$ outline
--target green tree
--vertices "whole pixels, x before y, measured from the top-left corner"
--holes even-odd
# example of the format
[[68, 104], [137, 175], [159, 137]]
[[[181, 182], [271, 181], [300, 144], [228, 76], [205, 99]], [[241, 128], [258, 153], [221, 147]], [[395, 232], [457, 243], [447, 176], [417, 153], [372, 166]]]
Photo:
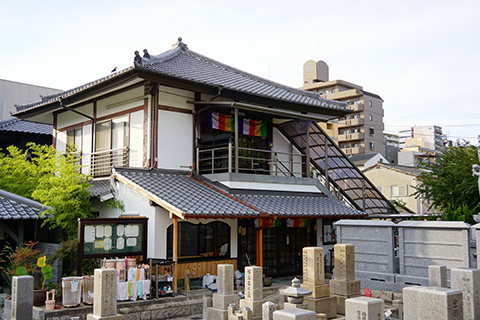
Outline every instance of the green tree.
[[473, 164], [479, 164], [478, 151], [477, 147], [468, 144], [446, 147], [442, 155], [438, 158], [435, 163], [424, 165], [429, 170], [421, 174], [415, 195], [417, 198], [422, 197], [430, 202], [430, 209], [434, 208], [444, 213], [444, 219], [461, 219], [467, 222], [473, 223], [471, 217], [472, 213], [477, 211], [480, 199], [478, 184], [478, 177], [472, 175], [472, 168]]
[[47, 217], [43, 222], [51, 228], [61, 227], [65, 240], [77, 238], [77, 218], [84, 218], [91, 217], [89, 192], [87, 188], [91, 186], [86, 175], [80, 173], [80, 166], [73, 145], [67, 147], [67, 152], [63, 154], [55, 150], [53, 146], [39, 145], [30, 142], [24, 152], [13, 145], [7, 148], [8, 153], [0, 156], [0, 189], [20, 195], [40, 202], [49, 207], [44, 213]]

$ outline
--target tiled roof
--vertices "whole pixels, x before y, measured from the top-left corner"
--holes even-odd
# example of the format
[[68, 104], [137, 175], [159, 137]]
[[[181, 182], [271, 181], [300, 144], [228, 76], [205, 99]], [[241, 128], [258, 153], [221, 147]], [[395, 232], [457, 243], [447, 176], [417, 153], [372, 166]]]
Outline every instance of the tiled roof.
[[99, 197], [107, 194], [110, 193], [111, 186], [110, 185], [110, 180], [108, 179], [101, 179], [99, 180], [94, 180], [90, 181], [90, 182], [92, 186], [88, 188], [88, 192], [89, 191], [91, 196], [94, 197]]
[[155, 197], [159, 198], [178, 210], [177, 212], [187, 216], [233, 216], [237, 217], [244, 216], [258, 216], [260, 212], [222, 193], [218, 190], [208, 186], [197, 180], [191, 178], [189, 173], [158, 170], [127, 169], [115, 168], [115, 174], [122, 176], [127, 179], [129, 183], [133, 183], [135, 186], [139, 187]]
[[428, 172], [428, 170], [416, 167], [410, 166], [398, 165], [392, 164], [378, 163], [374, 165], [373, 165], [368, 168], [366, 168], [363, 172], [371, 170], [379, 166], [383, 167], [383, 168], [397, 171], [416, 176], [420, 176], [423, 172]]
[[230, 195], [216, 187], [212, 182], [204, 177], [190, 177], [189, 173], [168, 171], [155, 169], [148, 170], [144, 169], [128, 169], [116, 168], [116, 175], [127, 179], [127, 183], [139, 190], [143, 190], [176, 208], [184, 215], [191, 217], [214, 216], [257, 217], [261, 214], [295, 217], [340, 217], [361, 217], [367, 214], [344, 205], [321, 194], [308, 195], [284, 192], [280, 195], [277, 193], [248, 195], [235, 193]]
[[0, 131], [6, 131], [15, 132], [28, 133], [37, 134], [52, 135], [53, 131], [53, 126], [51, 125], [20, 120], [15, 117], [11, 117], [4, 120], [0, 120]]
[[18, 113], [56, 103], [62, 99], [73, 97], [97, 86], [136, 71], [146, 71], [155, 75], [172, 77], [201, 85], [225, 89], [238, 93], [243, 93], [268, 99], [273, 105], [276, 101], [313, 108], [320, 114], [329, 111], [335, 114], [350, 112], [346, 108], [346, 103], [322, 98], [319, 93], [292, 88], [254, 75], [229, 66], [204, 56], [188, 49], [179, 37], [177, 45], [172, 49], [158, 56], [150, 55], [144, 49], [145, 55], [141, 58], [137, 51], [133, 66], [111, 74], [107, 76], [67, 91], [42, 97], [40, 101], [16, 107]]
[[3, 190], [0, 190], [0, 220], [14, 220], [37, 219], [42, 212], [48, 209], [48, 207], [43, 208], [42, 204], [32, 200], [7, 192]]
[[188, 49], [186, 45], [179, 39], [178, 45], [169, 51], [157, 56], [149, 55], [147, 51], [143, 58], [138, 56], [135, 60], [135, 67], [153, 72], [183, 79], [194, 82], [211, 86], [219, 86], [223, 89], [229, 89], [236, 92], [246, 93], [271, 99], [298, 104], [320, 107], [330, 109], [346, 110], [346, 103], [322, 98], [319, 93], [306, 91], [286, 86], [254, 75], [229, 66], [204, 56]]
[[283, 195], [233, 195], [237, 198], [248, 204], [253, 206], [268, 214], [273, 215], [293, 217], [315, 216], [319, 218], [356, 216], [355, 217], [367, 216], [366, 214], [353, 208], [344, 205], [325, 196], [305, 195], [291, 195], [285, 194]]

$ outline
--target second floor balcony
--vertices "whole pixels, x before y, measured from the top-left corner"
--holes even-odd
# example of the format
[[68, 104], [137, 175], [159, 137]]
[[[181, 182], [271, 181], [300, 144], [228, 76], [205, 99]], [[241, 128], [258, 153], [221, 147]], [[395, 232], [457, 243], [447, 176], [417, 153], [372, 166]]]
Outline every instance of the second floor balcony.
[[129, 163], [129, 147], [123, 147], [125, 148], [120, 148], [102, 151], [92, 153], [90, 161], [91, 170], [90, 174], [94, 177], [106, 176], [110, 175], [112, 167], [128, 167]]

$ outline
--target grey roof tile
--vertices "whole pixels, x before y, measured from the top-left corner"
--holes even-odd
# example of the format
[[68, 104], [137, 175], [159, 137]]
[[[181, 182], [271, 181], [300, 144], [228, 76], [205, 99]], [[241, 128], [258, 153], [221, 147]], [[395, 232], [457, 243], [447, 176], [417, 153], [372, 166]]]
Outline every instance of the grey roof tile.
[[32, 200], [14, 194], [0, 189], [0, 220], [14, 220], [37, 219], [42, 212], [48, 209], [48, 207], [44, 208], [42, 204]]
[[159, 170], [127, 169], [119, 168], [115, 169], [116, 173], [127, 179], [131, 182], [180, 210], [184, 214], [190, 216], [200, 216], [204, 215], [213, 216], [258, 216], [260, 212], [247, 206], [223, 193], [218, 190], [190, 177], [190, 173]]
[[111, 192], [110, 181], [110, 179], [97, 179], [99, 180], [94, 180], [90, 181], [90, 182], [92, 186], [87, 190], [89, 191], [91, 196], [94, 197], [99, 197], [107, 194]]
[[17, 132], [37, 134], [52, 135], [53, 133], [53, 126], [51, 125], [20, 120], [15, 117], [11, 117], [4, 120], [0, 120], [0, 131], [4, 131]]
[[359, 217], [366, 216], [366, 214], [355, 209], [342, 204], [325, 196], [311, 195], [290, 195], [286, 194], [282, 195], [274, 194], [270, 195], [266, 194], [258, 195], [246, 195], [236, 194], [235, 197], [250, 205], [255, 207], [268, 214], [273, 215], [293, 217], [310, 217], [314, 216], [319, 218], [338, 217]]
[[320, 218], [337, 217], [362, 217], [367, 215], [362, 212], [344, 205], [337, 201], [330, 199], [322, 194], [308, 195], [284, 192], [258, 195], [235, 194], [227, 195], [225, 191], [218, 188], [209, 180], [204, 177], [197, 177], [193, 180], [188, 173], [155, 169], [134, 169], [116, 168], [116, 173], [127, 179], [134, 184], [180, 210], [185, 214], [191, 217], [212, 216], [258, 217], [261, 213], [289, 217], [316, 217]]

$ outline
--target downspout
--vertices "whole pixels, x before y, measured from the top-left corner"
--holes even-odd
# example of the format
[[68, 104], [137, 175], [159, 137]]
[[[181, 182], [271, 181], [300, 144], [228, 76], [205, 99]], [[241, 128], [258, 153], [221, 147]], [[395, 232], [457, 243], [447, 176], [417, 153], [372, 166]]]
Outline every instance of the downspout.
[[88, 119], [92, 121], [91, 138], [91, 151], [92, 157], [91, 162], [93, 159], [94, 148], [95, 136], [95, 121], [94, 117], [89, 116], [76, 110], [68, 108], [69, 107], [64, 106], [61, 98], [59, 98], [59, 104], [62, 109], [74, 112], [75, 113], [87, 118]]

